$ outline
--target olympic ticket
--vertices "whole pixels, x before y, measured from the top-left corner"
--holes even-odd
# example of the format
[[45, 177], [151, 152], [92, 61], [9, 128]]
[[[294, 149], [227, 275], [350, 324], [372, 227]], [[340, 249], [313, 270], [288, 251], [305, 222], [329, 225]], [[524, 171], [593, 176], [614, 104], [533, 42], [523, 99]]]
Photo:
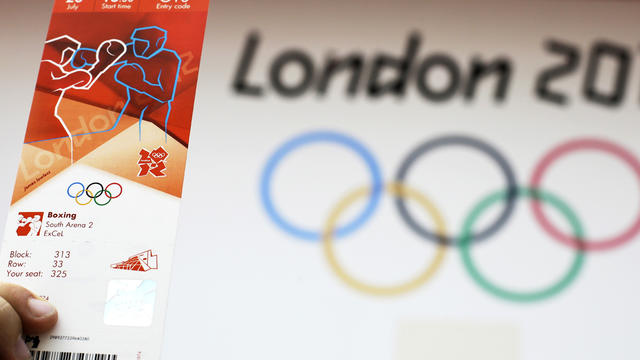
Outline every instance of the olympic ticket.
[[104, 359], [108, 360], [159, 359], [177, 223], [204, 32], [209, 0], [56, 0], [45, 44], [0, 256], [1, 280], [23, 285], [57, 305], [60, 315], [59, 324], [50, 334], [25, 337], [35, 359]]

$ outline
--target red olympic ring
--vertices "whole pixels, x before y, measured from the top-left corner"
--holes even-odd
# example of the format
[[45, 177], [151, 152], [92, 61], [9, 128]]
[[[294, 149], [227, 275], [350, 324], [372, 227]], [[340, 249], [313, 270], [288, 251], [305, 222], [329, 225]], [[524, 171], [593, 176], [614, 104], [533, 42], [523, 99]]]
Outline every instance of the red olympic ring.
[[[531, 178], [531, 188], [536, 189], [540, 188], [544, 173], [550, 166], [555, 161], [559, 158], [570, 153], [582, 150], [598, 150], [613, 155], [629, 165], [640, 181], [640, 162], [631, 152], [620, 146], [607, 141], [589, 138], [573, 140], [562, 144], [556, 147], [546, 154], [538, 164], [535, 169]], [[558, 230], [548, 219], [544, 213], [540, 201], [535, 200], [531, 202], [534, 215], [536, 219], [544, 230], [555, 239], [566, 245], [570, 246], [575, 249], [581, 249], [589, 251], [595, 251], [608, 250], [620, 246], [633, 239], [640, 231], [640, 213], [635, 221], [629, 228], [617, 235], [602, 239], [595, 240], [581, 239], [577, 239]]]
[[[115, 199], [121, 196], [123, 192], [123, 188], [121, 184], [115, 182], [108, 184], [105, 188], [105, 193], [107, 197], [111, 199]], [[106, 190], [108, 190], [111, 185], [117, 185], [120, 189], [120, 191], [117, 196], [111, 196], [109, 192], [106, 192]]]

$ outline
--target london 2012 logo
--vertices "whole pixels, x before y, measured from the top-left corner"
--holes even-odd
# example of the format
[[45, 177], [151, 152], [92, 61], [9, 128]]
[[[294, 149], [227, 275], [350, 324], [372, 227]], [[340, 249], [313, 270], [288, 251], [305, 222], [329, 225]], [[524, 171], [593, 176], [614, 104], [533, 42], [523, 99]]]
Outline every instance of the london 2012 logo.
[[165, 172], [166, 168], [166, 161], [170, 154], [165, 149], [161, 146], [151, 151], [143, 148], [139, 151], [140, 158], [138, 161], [138, 165], [140, 168], [139, 172], [137, 176], [142, 177], [146, 176], [150, 174], [154, 177], [165, 177], [167, 176]]
[[[493, 145], [479, 138], [463, 135], [449, 135], [432, 138], [416, 146], [401, 163], [393, 181], [385, 183], [378, 162], [372, 152], [360, 141], [346, 134], [330, 131], [315, 131], [296, 136], [283, 144], [269, 157], [262, 172], [260, 186], [261, 202], [270, 220], [291, 237], [313, 242], [321, 242], [325, 256], [333, 272], [346, 284], [356, 290], [373, 295], [397, 295], [414, 290], [428, 282], [442, 265], [445, 254], [449, 248], [457, 248], [466, 271], [480, 288], [499, 298], [516, 302], [533, 302], [549, 299], [567, 289], [575, 281], [583, 266], [586, 253], [615, 249], [634, 239], [640, 232], [640, 216], [635, 219], [629, 227], [612, 236], [602, 239], [589, 239], [575, 210], [558, 196], [545, 189], [542, 184], [546, 173], [556, 161], [570, 154], [586, 151], [603, 153], [619, 159], [632, 170], [640, 184], [640, 160], [631, 152], [619, 144], [600, 138], [577, 138], [566, 141], [549, 150], [536, 165], [527, 186], [519, 185], [514, 170], [506, 156]], [[340, 146], [352, 151], [362, 159], [370, 173], [371, 183], [355, 190], [339, 200], [328, 216], [323, 229], [310, 229], [296, 224], [287, 219], [277, 210], [272, 197], [272, 184], [275, 172], [284, 158], [293, 152], [307, 145], [317, 143], [327, 143]], [[514, 211], [514, 206], [520, 198], [529, 199], [533, 216], [542, 229], [551, 237], [574, 251], [573, 259], [567, 272], [551, 284], [541, 289], [532, 291], [513, 290], [497, 284], [483, 273], [472, 256], [471, 249], [474, 244], [487, 241], [508, 222]], [[390, 286], [381, 286], [363, 281], [348, 273], [335, 255], [333, 242], [335, 238], [347, 237], [366, 224], [375, 212], [382, 196], [386, 192], [395, 198], [395, 206], [405, 224], [420, 237], [434, 244], [438, 248], [432, 262], [419, 274], [406, 282]], [[506, 188], [497, 190], [483, 197], [468, 213], [462, 227], [457, 234], [450, 234], [439, 209], [428, 197], [405, 183], [410, 171], [423, 156], [447, 147], [462, 147], [477, 151], [495, 162], [505, 178]], [[567, 233], [555, 226], [543, 210], [542, 204], [549, 206], [565, 218], [570, 226], [571, 232]], [[435, 230], [420, 223], [407, 205], [407, 200], [415, 201], [433, 220]], [[361, 199], [367, 199], [366, 206], [353, 220], [341, 226], [337, 226], [338, 222], [354, 203]], [[494, 220], [483, 228], [476, 230], [480, 217], [500, 204], [504, 205]]]

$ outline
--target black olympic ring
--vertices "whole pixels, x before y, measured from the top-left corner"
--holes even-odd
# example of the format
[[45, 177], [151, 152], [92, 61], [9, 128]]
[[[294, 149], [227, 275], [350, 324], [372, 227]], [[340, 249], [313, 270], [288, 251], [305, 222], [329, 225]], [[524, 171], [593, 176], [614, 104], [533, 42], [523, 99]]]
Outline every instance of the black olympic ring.
[[[486, 154], [498, 164], [507, 181], [507, 186], [506, 190], [507, 198], [505, 202], [505, 206], [499, 217], [490, 225], [485, 229], [471, 235], [470, 241], [476, 242], [484, 240], [497, 232], [506, 222], [513, 213], [518, 192], [517, 180], [512, 167], [503, 155], [496, 149], [484, 141], [471, 137], [459, 135], [452, 135], [440, 137], [424, 142], [412, 151], [401, 164], [395, 179], [396, 183], [404, 183], [410, 168], [417, 160], [428, 152], [444, 146], [453, 146], [455, 145], [469, 147], [480, 151]], [[422, 237], [440, 244], [451, 245], [457, 245], [459, 242], [458, 236], [441, 236], [419, 224], [410, 213], [406, 204], [405, 197], [401, 196], [397, 196], [395, 202], [401, 216], [407, 225], [415, 232]]]
[[89, 192], [86, 192], [86, 195], [92, 199], [94, 199], [100, 196], [104, 193], [104, 187], [101, 183], [97, 182], [93, 182], [86, 187], [86, 190], [90, 190], [88, 189], [93, 185], [98, 185], [102, 188], [101, 189], [99, 192], [93, 193], [96, 195], [92, 196], [91, 196]]

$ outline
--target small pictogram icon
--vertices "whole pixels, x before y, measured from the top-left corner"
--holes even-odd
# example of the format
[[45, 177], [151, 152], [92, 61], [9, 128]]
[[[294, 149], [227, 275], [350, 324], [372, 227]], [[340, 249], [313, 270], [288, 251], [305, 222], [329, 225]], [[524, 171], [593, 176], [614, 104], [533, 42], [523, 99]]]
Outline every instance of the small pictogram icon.
[[26, 344], [31, 344], [31, 348], [33, 349], [37, 349], [41, 341], [39, 336], [32, 336], [26, 335], [28, 336], [25, 336], [24, 340]]
[[111, 268], [116, 269], [124, 270], [145, 272], [158, 269], [158, 256], [153, 254], [152, 250], [147, 250], [147, 251], [131, 256], [130, 258], [124, 261], [117, 263], [111, 265]]
[[140, 167], [140, 171], [137, 177], [142, 177], [150, 174], [156, 177], [166, 177], [164, 171], [166, 168], [165, 160], [169, 157], [169, 153], [161, 146], [156, 149], [150, 152], [144, 148], [139, 152], [140, 158], [138, 164]]
[[42, 220], [44, 216], [44, 212], [19, 212], [17, 221], [18, 223], [16, 232], [18, 236], [39, 236], [41, 231], [42, 225]]

